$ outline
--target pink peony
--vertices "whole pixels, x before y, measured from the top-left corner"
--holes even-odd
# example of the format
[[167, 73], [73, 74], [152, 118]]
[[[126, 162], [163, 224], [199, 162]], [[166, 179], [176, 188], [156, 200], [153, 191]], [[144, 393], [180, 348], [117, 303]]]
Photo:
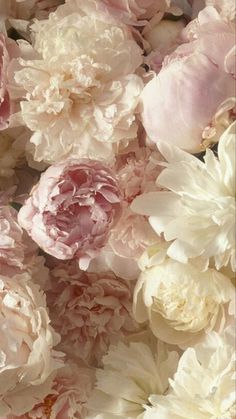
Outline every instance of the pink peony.
[[99, 274], [80, 271], [75, 260], [61, 263], [51, 271], [51, 289], [46, 292], [48, 305], [53, 326], [62, 335], [62, 344], [59, 348], [71, 356], [80, 358], [89, 363], [99, 363], [102, 357], [107, 350], [110, 343], [116, 342], [120, 338], [137, 329], [132, 317], [132, 290], [131, 283], [117, 277], [111, 272], [104, 272]]
[[52, 391], [45, 398], [42, 403], [37, 404], [32, 410], [24, 415], [19, 416], [9, 415], [3, 419], [69, 419], [71, 418], [82, 419], [86, 418], [87, 412], [86, 404], [92, 389], [94, 378], [92, 369], [79, 367], [70, 361], [65, 365], [65, 367], [59, 370], [54, 380], [52, 387]]
[[12, 109], [12, 105], [10, 100], [9, 93], [7, 87], [7, 71], [10, 60], [18, 55], [18, 48], [15, 42], [7, 37], [2, 33], [0, 33], [0, 130], [6, 129], [8, 125], [10, 116]]
[[19, 212], [19, 224], [26, 229], [35, 242], [46, 252], [59, 259], [68, 259], [77, 258], [81, 269], [87, 269], [90, 261], [106, 243], [109, 232], [120, 212], [121, 198], [117, 181], [109, 167], [103, 165], [99, 162], [90, 160], [67, 160], [52, 166], [43, 173], [38, 184], [33, 189], [31, 195]]
[[142, 118], [147, 134], [153, 142], [164, 140], [192, 152], [200, 151], [202, 147], [218, 139], [219, 135], [226, 124], [231, 122], [231, 113], [234, 106], [232, 98], [234, 94], [234, 54], [235, 36], [233, 25], [229, 22], [224, 22], [216, 10], [212, 7], [208, 7], [199, 13], [198, 19], [194, 20], [185, 28], [183, 36], [185, 43], [178, 47], [175, 52], [165, 59], [163, 67], [159, 74], [150, 81], [144, 89], [141, 98], [143, 108]]
[[170, 0], [102, 0], [101, 2], [108, 10], [111, 14], [120, 20], [127, 24], [136, 25], [145, 24], [146, 20], [151, 18], [159, 12], [163, 15], [168, 9], [170, 5]]

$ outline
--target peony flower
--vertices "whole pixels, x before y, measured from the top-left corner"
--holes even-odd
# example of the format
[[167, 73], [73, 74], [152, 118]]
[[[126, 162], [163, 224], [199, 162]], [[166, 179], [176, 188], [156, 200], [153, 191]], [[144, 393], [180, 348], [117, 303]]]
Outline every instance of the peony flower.
[[8, 127], [10, 115], [12, 111], [12, 102], [11, 102], [7, 85], [7, 73], [9, 64], [12, 59], [18, 56], [18, 48], [16, 43], [12, 40], [0, 32], [0, 131], [5, 129]]
[[62, 354], [56, 352], [53, 348], [59, 341], [59, 337], [53, 330], [50, 325], [50, 321], [47, 313], [46, 306], [45, 297], [37, 285], [31, 283], [29, 274], [23, 273], [10, 278], [0, 275], [0, 319], [1, 329], [0, 352], [0, 417], [8, 414], [21, 415], [32, 409], [34, 405], [41, 401], [50, 392], [52, 381], [55, 375], [55, 371], [63, 365], [60, 359]]
[[60, 333], [62, 337], [61, 349], [71, 356], [75, 356], [82, 359], [87, 363], [99, 363], [102, 357], [107, 350], [110, 343], [116, 342], [119, 338], [128, 334], [128, 333], [136, 331], [137, 327], [132, 317], [132, 295], [133, 287], [129, 284], [131, 283], [116, 277], [112, 272], [94, 273], [87, 273], [80, 271], [75, 261], [62, 263], [55, 267], [51, 272], [51, 286], [47, 293], [47, 299], [53, 326]]
[[169, 9], [170, 5], [170, 0], [101, 0], [102, 5], [114, 16], [118, 19], [126, 24], [135, 25], [143, 25], [146, 23], [146, 19], [152, 18], [155, 14], [159, 14], [163, 16], [165, 12]]
[[222, 330], [229, 321], [229, 305], [234, 299], [234, 294], [235, 290], [230, 279], [213, 269], [202, 272], [190, 264], [184, 265], [176, 261], [167, 258], [163, 263], [152, 267], [142, 272], [134, 290], [134, 301], [133, 305], [135, 318], [139, 323], [149, 321], [150, 327], [155, 336], [165, 342], [178, 345], [184, 347], [191, 345], [201, 338], [207, 332], [215, 329]]
[[93, 371], [87, 368], [78, 367], [78, 365], [70, 361], [68, 361], [65, 366], [58, 371], [53, 383], [51, 392], [47, 395], [43, 401], [35, 406], [32, 410], [21, 416], [8, 415], [5, 419], [68, 419], [85, 419], [87, 414], [87, 409], [86, 405], [92, 389], [93, 381]]
[[172, 241], [167, 252], [169, 256], [183, 263], [187, 263], [188, 259], [200, 257], [206, 269], [211, 258], [215, 261], [216, 270], [231, 263], [231, 267], [235, 272], [235, 240], [234, 235], [235, 213], [235, 166], [234, 162], [235, 150], [235, 122], [225, 132], [219, 141], [218, 154], [219, 158], [216, 158], [211, 150], [207, 150], [203, 162], [171, 145], [163, 142], [159, 144], [159, 149], [169, 163], [159, 176], [157, 181], [160, 186], [168, 188], [169, 192], [157, 192], [145, 194], [135, 199], [131, 206], [132, 210], [140, 214], [149, 215], [149, 222], [158, 235], [164, 233], [165, 240]]
[[[235, 35], [233, 24], [229, 22], [225, 22], [213, 7], [208, 7], [199, 13], [198, 18], [190, 23], [186, 28], [183, 37], [184, 43], [165, 59], [161, 71], [145, 87], [141, 95], [142, 115], [143, 124], [149, 138], [154, 142], [161, 140], [174, 144], [190, 152], [199, 152], [209, 144], [218, 140], [220, 134], [232, 121], [235, 104], [234, 98], [234, 57]], [[227, 118], [218, 117], [227, 110]], [[174, 103], [178, 112], [172, 112]], [[171, 124], [168, 123], [171, 114]]]
[[133, 418], [142, 419], [149, 402], [149, 398], [151, 394], [164, 394], [169, 386], [168, 379], [172, 376], [176, 369], [178, 358], [177, 352], [171, 351], [161, 342], [157, 343], [151, 339], [150, 342], [139, 340], [140, 341], [132, 340], [128, 343], [119, 342], [116, 346], [111, 346], [107, 355], [103, 357], [104, 368], [97, 371], [96, 377], [97, 381], [95, 387], [88, 404], [89, 408], [96, 413], [101, 413], [101, 419], [116, 418], [129, 419]]
[[35, 242], [48, 253], [59, 259], [70, 259], [74, 257], [78, 258], [81, 269], [87, 269], [89, 262], [105, 244], [110, 229], [114, 223], [120, 211], [121, 199], [119, 188], [115, 177], [110, 169], [99, 162], [88, 160], [67, 160], [50, 167], [42, 175], [39, 182], [33, 190], [31, 195], [20, 210], [18, 219], [21, 226], [26, 229]]
[[[144, 419], [154, 419], [158, 418], [163, 419], [199, 419], [227, 419], [234, 418], [236, 414], [235, 384], [235, 338], [233, 328], [227, 328], [222, 336], [214, 332], [209, 334], [205, 342], [193, 348], [189, 348], [185, 351], [180, 360], [177, 371], [173, 379], [170, 379], [170, 388], [167, 394], [163, 396], [155, 395], [151, 396], [149, 402], [155, 406], [148, 411]], [[153, 417], [151, 414], [153, 410]]]
[[[100, 13], [85, 14], [92, 0], [84, 2], [78, 0], [69, 2], [58, 8], [56, 13], [51, 14], [48, 20], [37, 22], [32, 26], [34, 39], [35, 57], [30, 60], [20, 59], [15, 74], [15, 80], [18, 86], [24, 89], [24, 97], [20, 103], [21, 109], [20, 122], [26, 125], [34, 133], [30, 140], [34, 148], [34, 160], [39, 161], [44, 161], [48, 163], [56, 162], [67, 156], [92, 158], [103, 160], [111, 159], [131, 141], [136, 138], [137, 126], [135, 114], [137, 105], [143, 86], [141, 78], [134, 73], [142, 62], [142, 51], [133, 39], [129, 30], [124, 26], [106, 18]], [[17, 114], [13, 123], [19, 123]]]

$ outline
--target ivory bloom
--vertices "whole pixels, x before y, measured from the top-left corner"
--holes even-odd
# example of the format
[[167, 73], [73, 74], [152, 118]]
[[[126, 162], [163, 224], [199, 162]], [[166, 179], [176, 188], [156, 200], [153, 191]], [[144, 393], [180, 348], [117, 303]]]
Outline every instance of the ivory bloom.
[[177, 371], [173, 379], [170, 379], [170, 388], [165, 396], [154, 395], [150, 397], [150, 401], [155, 407], [149, 409], [143, 419], [202, 419], [229, 419], [234, 418], [236, 414], [235, 381], [235, 336], [233, 328], [227, 328], [222, 335], [213, 332], [209, 334], [203, 344], [200, 344], [193, 348], [189, 348], [185, 351], [180, 360]]
[[169, 350], [161, 341], [157, 343], [150, 338], [148, 342], [146, 338], [143, 340], [132, 340], [128, 343], [119, 342], [116, 346], [111, 346], [107, 355], [103, 357], [104, 368], [97, 371], [95, 389], [91, 396], [88, 405], [92, 412], [100, 413], [99, 419], [109, 419], [113, 418], [132, 419], [143, 419], [149, 403], [149, 398], [151, 394], [164, 394], [168, 388], [168, 379], [173, 376], [178, 362], [178, 356], [177, 352]]
[[176, 147], [164, 143], [159, 143], [159, 149], [168, 162], [167, 166], [158, 177], [157, 181], [158, 185], [170, 190], [166, 192], [151, 192], [136, 198], [131, 205], [132, 210], [141, 214], [150, 216], [149, 221], [155, 231], [159, 236], [163, 231], [165, 240], [171, 242], [167, 252], [170, 257], [185, 264], [189, 259], [200, 257], [203, 269], [207, 267], [211, 258], [214, 262], [217, 270], [231, 263], [231, 267], [235, 272], [235, 240], [234, 236], [235, 214], [235, 123], [233, 123], [220, 138], [217, 158], [211, 150], [207, 150], [203, 162], [191, 155], [182, 151]]
[[106, 21], [101, 13], [86, 14], [88, 3], [79, 1], [70, 2], [58, 8], [56, 13], [51, 14], [48, 20], [35, 22], [33, 26], [35, 58], [31, 60], [19, 60], [22, 69], [15, 72], [15, 82], [25, 90], [24, 98], [21, 102], [21, 120], [34, 133], [30, 139], [34, 147], [34, 160], [52, 163], [68, 156], [93, 158], [103, 160], [110, 159], [136, 137], [137, 127], [135, 114], [138, 101], [143, 85], [141, 78], [134, 73], [142, 62], [142, 51], [133, 39], [128, 29], [123, 25], [108, 19]]
[[139, 322], [149, 321], [150, 327], [155, 336], [170, 344], [176, 344], [182, 347], [189, 346], [199, 339], [207, 332], [215, 329], [222, 330], [229, 321], [229, 304], [234, 300], [234, 287], [229, 279], [217, 271], [212, 269], [202, 272], [189, 264], [185, 265], [167, 258], [162, 264], [154, 266], [141, 273], [140, 277], [135, 287], [133, 304], [135, 319]]
[[0, 323], [1, 329], [0, 352], [0, 417], [8, 414], [21, 415], [32, 409], [35, 404], [43, 399], [50, 391], [52, 383], [56, 370], [62, 367], [61, 354], [53, 349], [59, 342], [59, 335], [56, 334], [50, 325], [50, 321], [47, 313], [45, 297], [39, 287], [31, 282], [28, 274], [25, 273], [14, 276], [10, 278], [0, 275]]

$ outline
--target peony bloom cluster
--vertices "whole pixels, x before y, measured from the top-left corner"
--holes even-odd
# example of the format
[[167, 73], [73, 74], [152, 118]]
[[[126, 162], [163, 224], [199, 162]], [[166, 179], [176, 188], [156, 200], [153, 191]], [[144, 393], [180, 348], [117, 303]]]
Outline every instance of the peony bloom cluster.
[[28, 274], [21, 273], [10, 278], [0, 275], [0, 315], [1, 329], [0, 352], [0, 413], [1, 417], [7, 414], [21, 415], [29, 411], [38, 402], [45, 397], [49, 393], [54, 376], [57, 369], [62, 367], [61, 354], [55, 351], [54, 347], [59, 341], [59, 337], [54, 331], [50, 325], [50, 320], [47, 313], [45, 297], [37, 285], [32, 283]]
[[121, 198], [118, 184], [110, 168], [96, 161], [81, 159], [83, 160], [67, 160], [50, 167], [45, 172], [41, 177], [40, 181], [32, 191], [31, 195], [19, 212], [19, 224], [26, 229], [35, 242], [48, 253], [59, 259], [67, 259], [78, 258], [81, 269], [87, 269], [90, 260], [96, 256], [98, 249], [104, 246], [109, 230], [116, 220], [120, 212]]
[[87, 273], [80, 271], [76, 262], [66, 262], [58, 265], [51, 272], [50, 289], [46, 292], [48, 305], [50, 308], [50, 314], [54, 328], [61, 334], [62, 338], [61, 349], [72, 357], [77, 356], [90, 364], [93, 362], [99, 363], [103, 355], [106, 353], [110, 343], [116, 342], [119, 338], [137, 330], [137, 327], [132, 317], [132, 292], [133, 288], [130, 282], [117, 278], [112, 272], [94, 273]]

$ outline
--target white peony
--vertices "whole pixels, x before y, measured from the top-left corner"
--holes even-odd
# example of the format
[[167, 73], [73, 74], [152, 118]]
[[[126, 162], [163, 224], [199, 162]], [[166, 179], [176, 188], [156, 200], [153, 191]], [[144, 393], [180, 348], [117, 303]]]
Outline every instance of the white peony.
[[169, 256], [183, 263], [187, 263], [189, 259], [199, 257], [206, 269], [212, 257], [218, 269], [231, 263], [232, 270], [236, 271], [234, 230], [235, 224], [235, 129], [236, 123], [232, 123], [221, 137], [218, 148], [218, 159], [211, 150], [207, 150], [203, 162], [187, 153], [169, 144], [161, 142], [159, 146], [160, 151], [169, 163], [156, 180], [159, 185], [170, 190], [166, 192], [151, 192], [136, 198], [131, 206], [132, 210], [137, 213], [150, 216], [149, 220], [151, 225], [158, 235], [164, 233], [165, 241], [172, 241], [167, 252]]
[[63, 366], [61, 358], [62, 354], [52, 349], [59, 341], [59, 337], [53, 330], [50, 325], [50, 321], [47, 313], [46, 306], [45, 297], [37, 285], [31, 282], [28, 274], [24, 273], [8, 278], [4, 276], [0, 275], [0, 328], [1, 332], [0, 347], [0, 418], [8, 414], [21, 415], [33, 408], [33, 406], [41, 401], [47, 396], [51, 389], [53, 379], [57, 370]]
[[231, 328], [227, 328], [223, 336], [213, 332], [209, 334], [204, 344], [200, 344], [193, 348], [188, 348], [181, 357], [174, 379], [170, 379], [170, 388], [166, 396], [162, 396], [154, 395], [150, 397], [150, 404], [156, 406], [149, 409], [143, 419], [224, 419], [234, 419], [236, 414], [235, 377], [235, 337]]
[[171, 259], [167, 259], [162, 263], [142, 272], [135, 288], [133, 305], [135, 318], [140, 323], [149, 321], [151, 329], [155, 336], [164, 341], [170, 344], [176, 344], [181, 347], [185, 347], [196, 342], [196, 340], [202, 338], [206, 332], [214, 329], [221, 330], [232, 320], [228, 313], [232, 311], [235, 290], [230, 280], [219, 272], [213, 269], [210, 269], [204, 272], [189, 264], [185, 265]]
[[104, 419], [113, 418], [132, 419], [130, 418], [142, 419], [146, 408], [149, 403], [148, 399], [151, 394], [164, 394], [168, 387], [168, 378], [172, 376], [176, 369], [178, 358], [177, 352], [173, 351], [169, 352], [166, 346], [161, 342], [152, 341], [152, 338], [147, 339], [144, 333], [145, 341], [133, 339], [129, 344], [125, 343], [119, 342], [117, 346], [110, 346], [109, 353], [103, 358], [104, 370], [97, 370], [97, 382], [89, 403], [90, 410], [100, 414], [99, 418]]
[[[24, 99], [20, 102], [22, 122], [34, 133], [31, 139], [34, 149], [34, 157], [36, 161], [55, 162], [67, 156], [82, 157], [105, 160], [112, 158], [120, 150], [128, 145], [129, 141], [136, 139], [137, 127], [135, 112], [138, 101], [143, 85], [141, 78], [134, 73], [142, 62], [142, 51], [133, 39], [130, 31], [122, 24], [104, 19], [99, 13], [94, 13], [90, 16], [86, 14], [87, 4], [78, 0], [69, 2], [58, 8], [56, 13], [50, 15], [48, 20], [42, 21], [36, 21], [32, 27], [34, 40], [35, 58], [28, 60], [19, 59], [21, 70], [17, 67], [15, 73], [15, 82], [25, 90]], [[26, 45], [21, 43], [24, 49]], [[14, 117], [16, 124], [17, 116]]]

